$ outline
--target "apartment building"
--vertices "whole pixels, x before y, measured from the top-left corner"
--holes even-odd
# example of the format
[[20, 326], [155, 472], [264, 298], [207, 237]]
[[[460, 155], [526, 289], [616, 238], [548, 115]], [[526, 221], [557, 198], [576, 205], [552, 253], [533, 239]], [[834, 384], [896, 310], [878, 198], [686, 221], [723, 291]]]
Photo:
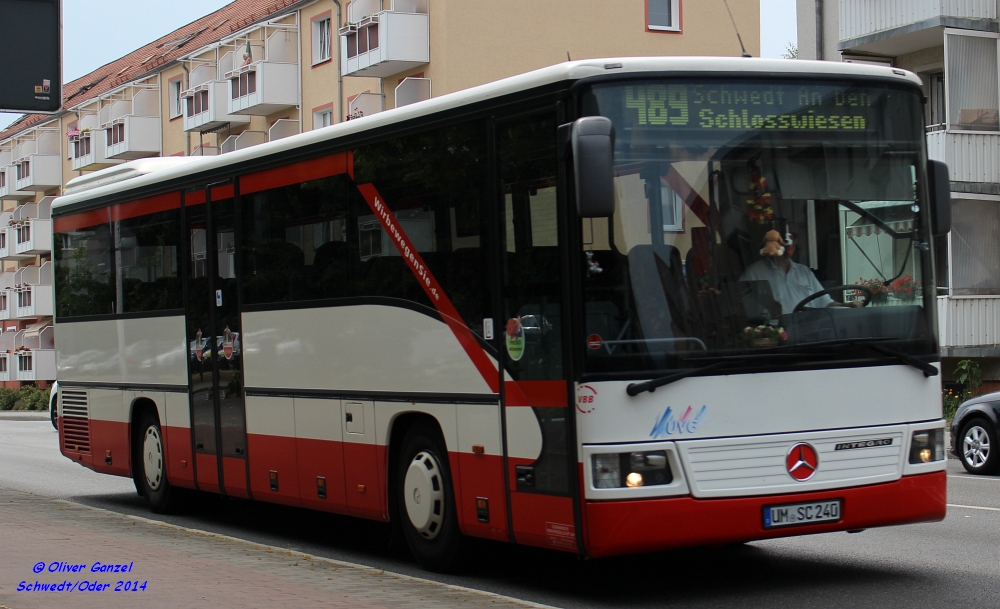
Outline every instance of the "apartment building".
[[799, 58], [886, 64], [914, 71], [922, 78], [927, 99], [925, 114], [929, 157], [949, 163], [953, 204], [953, 232], [935, 244], [938, 275], [939, 336], [946, 372], [950, 372], [957, 359], [980, 358], [987, 379], [1000, 380], [1000, 239], [1000, 123], [997, 116], [1000, 109], [1000, 26], [998, 0], [798, 0]]
[[[238, 0], [64, 86], [65, 110], [57, 116], [27, 115], [0, 133], [0, 262], [0, 382], [42, 381], [56, 378], [52, 325], [53, 274], [50, 205], [71, 178], [136, 159], [159, 156], [218, 155], [565, 61], [607, 56], [740, 55], [742, 50], [723, 3], [688, 0], [549, 0], [545, 2], [440, 0]], [[748, 53], [759, 56], [759, 0], [728, 0]]]

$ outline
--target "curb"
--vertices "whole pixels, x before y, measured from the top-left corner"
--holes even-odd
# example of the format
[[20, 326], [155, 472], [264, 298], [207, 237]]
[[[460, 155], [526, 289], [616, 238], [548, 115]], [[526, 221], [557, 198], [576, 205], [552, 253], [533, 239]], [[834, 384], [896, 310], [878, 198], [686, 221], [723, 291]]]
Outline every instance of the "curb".
[[403, 580], [422, 582], [443, 588], [493, 599], [521, 604], [536, 609], [558, 609], [557, 607], [486, 591], [393, 572], [364, 565], [325, 557], [271, 545], [246, 540], [230, 536], [182, 526], [134, 515], [126, 514], [61, 499], [53, 499], [46, 497], [46, 499], [71, 506], [84, 508], [148, 524], [241, 544], [268, 551], [272, 551], [313, 561], [321, 561], [335, 566], [356, 569], [372, 576], [390, 576]]
[[51, 421], [48, 409], [43, 411], [0, 411], [0, 420], [23, 421]]

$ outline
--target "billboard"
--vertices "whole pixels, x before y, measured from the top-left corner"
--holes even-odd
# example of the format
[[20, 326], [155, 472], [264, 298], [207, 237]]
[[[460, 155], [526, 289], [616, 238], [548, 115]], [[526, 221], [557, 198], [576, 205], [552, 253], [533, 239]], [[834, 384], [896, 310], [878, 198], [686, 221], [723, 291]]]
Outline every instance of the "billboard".
[[35, 113], [55, 113], [61, 109], [63, 100], [62, 83], [62, 43], [61, 0], [0, 0], [0, 97], [0, 111]]

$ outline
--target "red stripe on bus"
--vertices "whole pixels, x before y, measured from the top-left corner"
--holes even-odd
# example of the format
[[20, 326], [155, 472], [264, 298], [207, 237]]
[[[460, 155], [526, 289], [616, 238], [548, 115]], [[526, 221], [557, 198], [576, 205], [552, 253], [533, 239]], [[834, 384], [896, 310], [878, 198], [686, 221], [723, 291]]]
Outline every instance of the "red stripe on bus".
[[111, 212], [112, 220], [116, 221], [143, 216], [164, 211], [181, 208], [180, 192], [172, 192], [163, 194], [134, 201], [115, 205], [111, 207]]
[[53, 220], [53, 232], [57, 233], [68, 232], [74, 230], [109, 223], [109, 210], [105, 208], [69, 215], [58, 217]]
[[547, 407], [567, 407], [567, 386], [565, 381], [505, 381], [505, 406], [514, 406]]
[[435, 307], [454, 334], [494, 394], [499, 391], [498, 370], [465, 323], [402, 228], [397, 225], [395, 218], [374, 186], [370, 183], [357, 186], [384, 229], [396, 247]]
[[[212, 201], [219, 201], [232, 198], [234, 197], [234, 187], [231, 183], [226, 185], [218, 186], [211, 189]], [[189, 207], [206, 203], [205, 190], [202, 189], [185, 194], [184, 206]]]
[[348, 155], [345, 151], [302, 162], [252, 173], [240, 177], [240, 194], [247, 194], [336, 175], [347, 173], [348, 169]]

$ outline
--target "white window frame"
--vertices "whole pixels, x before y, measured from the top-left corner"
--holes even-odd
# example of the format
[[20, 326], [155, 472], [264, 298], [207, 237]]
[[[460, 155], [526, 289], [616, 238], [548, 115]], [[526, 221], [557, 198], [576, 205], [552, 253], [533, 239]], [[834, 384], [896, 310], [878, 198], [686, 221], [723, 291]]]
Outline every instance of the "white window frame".
[[[332, 17], [328, 16], [323, 18], [312, 21], [311, 32], [312, 30], [312, 66], [331, 60], [333, 51], [332, 46], [333, 41], [332, 30]], [[325, 39], [325, 57], [323, 54], [324, 48], [324, 37]]]
[[169, 108], [169, 118], [172, 119], [182, 116], [184, 111], [184, 104], [181, 98], [181, 93], [183, 89], [183, 78], [178, 78], [168, 82]]
[[[332, 125], [333, 123], [333, 111], [332, 107], [328, 106], [313, 113], [313, 129], [317, 129]], [[329, 123], [324, 124], [323, 116], [329, 117]]]
[[651, 24], [649, 18], [649, 4], [651, 0], [645, 0], [645, 7], [644, 5], [646, 25], [647, 29], [651, 31], [681, 32], [680, 15], [680, 0], [669, 0], [671, 3], [671, 16], [672, 22], [670, 26], [658, 25]]
[[685, 203], [681, 196], [669, 185], [665, 182], [661, 181], [661, 206], [667, 206], [672, 199], [674, 210], [674, 224], [667, 224], [664, 219], [663, 232], [684, 232], [684, 227]]

